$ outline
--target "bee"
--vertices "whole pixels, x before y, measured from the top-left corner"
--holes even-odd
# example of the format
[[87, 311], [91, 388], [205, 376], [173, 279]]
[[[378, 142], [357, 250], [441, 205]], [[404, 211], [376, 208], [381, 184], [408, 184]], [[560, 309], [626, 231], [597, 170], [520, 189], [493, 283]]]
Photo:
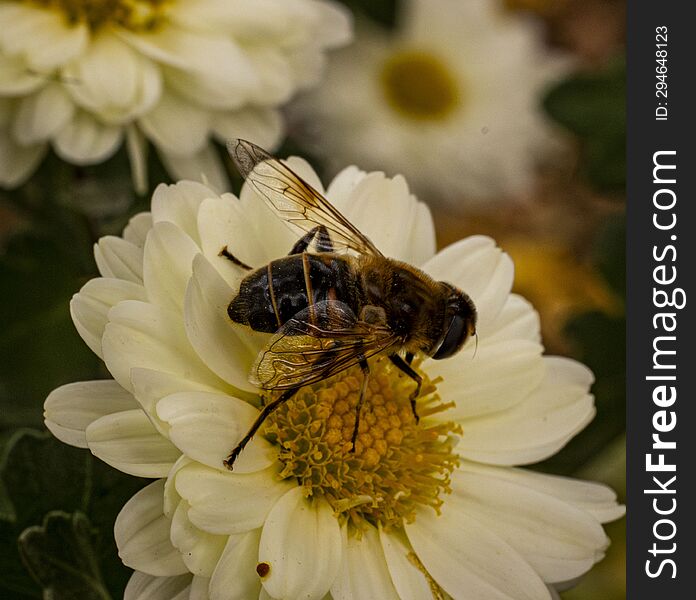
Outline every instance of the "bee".
[[362, 404], [370, 372], [368, 358], [383, 354], [416, 384], [410, 399], [412, 411], [417, 422], [416, 401], [423, 379], [411, 365], [416, 354], [443, 360], [457, 353], [468, 339], [476, 333], [477, 309], [468, 295], [450, 283], [435, 280], [412, 265], [386, 257], [321, 194], [283, 163], [252, 143], [239, 139], [228, 142], [228, 150], [238, 171], [277, 215], [304, 233], [287, 255], [254, 270], [238, 259], [224, 246], [220, 254], [249, 272], [241, 281], [238, 293], [231, 300], [226, 311], [232, 322], [272, 336], [252, 367], [250, 381], [264, 390], [278, 392], [277, 397], [263, 406], [253, 425], [223, 463], [231, 470], [237, 457], [268, 416], [304, 386], [321, 381], [356, 365], [360, 365], [363, 375], [352, 438], [354, 451]]

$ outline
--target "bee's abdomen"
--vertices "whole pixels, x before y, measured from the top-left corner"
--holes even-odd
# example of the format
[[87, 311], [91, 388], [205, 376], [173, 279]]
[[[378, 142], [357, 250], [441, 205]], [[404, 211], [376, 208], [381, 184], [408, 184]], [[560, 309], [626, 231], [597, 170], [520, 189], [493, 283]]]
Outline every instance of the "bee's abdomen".
[[253, 330], [263, 332], [275, 332], [286, 322], [310, 304], [332, 299], [342, 301], [354, 309], [356, 303], [352, 272], [344, 257], [331, 254], [314, 255], [310, 254], [299, 254], [285, 257], [274, 261], [248, 275], [241, 283], [238, 295], [232, 300], [228, 308], [228, 314], [233, 321], [250, 326]]

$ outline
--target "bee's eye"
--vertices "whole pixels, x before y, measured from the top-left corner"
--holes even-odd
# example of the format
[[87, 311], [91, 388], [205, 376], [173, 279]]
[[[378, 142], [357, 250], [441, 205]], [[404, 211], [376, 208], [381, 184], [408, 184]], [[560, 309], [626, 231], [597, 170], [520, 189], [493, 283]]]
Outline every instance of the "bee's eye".
[[453, 315], [446, 333], [441, 343], [433, 356], [434, 359], [441, 359], [450, 357], [460, 349], [464, 342], [468, 334], [468, 327], [465, 319], [459, 315]]

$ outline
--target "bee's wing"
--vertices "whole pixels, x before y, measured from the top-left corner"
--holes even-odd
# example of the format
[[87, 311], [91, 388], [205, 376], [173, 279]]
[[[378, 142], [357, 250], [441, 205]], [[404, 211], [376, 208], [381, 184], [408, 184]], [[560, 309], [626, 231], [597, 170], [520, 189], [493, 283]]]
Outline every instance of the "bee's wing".
[[307, 232], [319, 225], [325, 226], [329, 232], [334, 247], [338, 250], [350, 249], [360, 254], [382, 255], [370, 240], [359, 231], [321, 194], [288, 167], [259, 147], [245, 140], [237, 139], [228, 142], [227, 147], [236, 167], [249, 184], [265, 199], [267, 203], [281, 218]]
[[317, 382], [340, 372], [356, 364], [363, 358], [368, 358], [393, 346], [398, 342], [398, 338], [389, 327], [359, 321], [346, 305], [337, 301], [324, 301], [304, 309], [287, 322], [272, 338], [266, 348], [259, 356], [251, 372], [250, 381], [264, 389], [290, 389]]

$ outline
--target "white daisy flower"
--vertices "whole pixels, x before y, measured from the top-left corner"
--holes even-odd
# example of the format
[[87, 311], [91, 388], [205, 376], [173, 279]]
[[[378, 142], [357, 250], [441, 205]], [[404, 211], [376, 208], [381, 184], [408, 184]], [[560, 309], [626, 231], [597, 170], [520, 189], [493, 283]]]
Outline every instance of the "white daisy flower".
[[[404, 179], [349, 167], [339, 174], [325, 192], [328, 199], [384, 252], [464, 289], [478, 306], [478, 348], [469, 343], [451, 359], [414, 363], [425, 380], [417, 403], [421, 420], [416, 423], [408, 401], [414, 385], [385, 359], [373, 359], [355, 450], [350, 444], [360, 372], [353, 369], [302, 389], [269, 418], [229, 471], [222, 463], [259, 414], [260, 394], [248, 381], [250, 370], [268, 336], [231, 323], [226, 309], [247, 272], [221, 255], [224, 246], [244, 263], [258, 268], [287, 253], [297, 240], [247, 184], [238, 198], [189, 181], [157, 188], [150, 212], [135, 216], [120, 237], [106, 236], [94, 248], [101, 277], [89, 281], [70, 303], [74, 322], [83, 339], [105, 362], [114, 379], [69, 384], [52, 391], [45, 404], [46, 426], [62, 441], [86, 449], [118, 470], [155, 480], [126, 503], [114, 526], [120, 558], [135, 571], [125, 592], [126, 600], [332, 599], [336, 600], [463, 598], [551, 599], [550, 585], [579, 577], [601, 559], [609, 542], [601, 525], [624, 514], [611, 490], [601, 485], [515, 468], [553, 455], [593, 418], [592, 372], [573, 360], [542, 355], [537, 314], [524, 299], [510, 292], [514, 272], [510, 259], [488, 238], [475, 235], [436, 253], [433, 224], [427, 207], [411, 195]], [[319, 190], [325, 189], [305, 161], [292, 157], [286, 163]]]
[[125, 142], [136, 187], [141, 193], [146, 187], [145, 140], [153, 142], [167, 168], [177, 178], [205, 176], [217, 189], [224, 189], [226, 179], [210, 140], [242, 135], [271, 147], [280, 142], [284, 125], [278, 110], [296, 91], [316, 83], [322, 70], [325, 50], [346, 43], [352, 35], [348, 14], [336, 4], [317, 0], [105, 0], [85, 2], [70, 0], [0, 0], [0, 185], [13, 188], [26, 180], [38, 165], [50, 145], [62, 159], [81, 166], [105, 161]]
[[333, 165], [356, 163], [365, 168], [380, 168], [392, 173], [403, 173], [421, 197], [448, 202], [451, 206], [521, 196], [530, 188], [538, 161], [560, 146], [539, 106], [545, 89], [565, 71], [568, 61], [553, 55], [544, 45], [539, 24], [527, 16], [505, 11], [499, 0], [405, 0], [395, 31], [389, 33], [364, 24], [357, 28], [355, 43], [331, 57], [327, 76], [317, 88], [302, 96], [292, 107], [293, 119], [310, 140], [315, 150], [336, 160]]

